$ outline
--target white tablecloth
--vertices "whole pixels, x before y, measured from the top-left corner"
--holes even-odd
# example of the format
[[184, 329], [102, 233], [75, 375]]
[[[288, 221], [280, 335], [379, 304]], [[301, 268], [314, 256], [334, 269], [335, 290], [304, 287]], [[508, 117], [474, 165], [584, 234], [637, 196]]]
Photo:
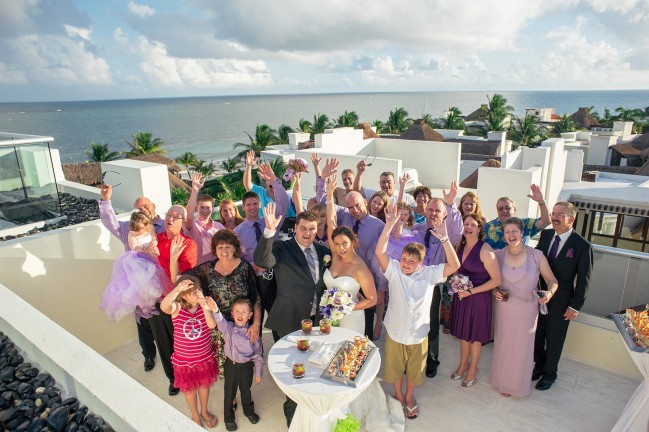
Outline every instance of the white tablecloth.
[[[312, 351], [302, 352], [298, 351], [295, 342], [289, 342], [286, 336], [274, 344], [268, 355], [268, 367], [271, 375], [281, 390], [298, 404], [289, 431], [331, 432], [337, 420], [350, 412], [360, 419], [365, 418], [367, 430], [395, 431], [402, 430], [404, 425], [403, 414], [398, 403], [391, 398], [387, 398], [376, 378], [380, 367], [380, 355], [374, 355], [363, 367], [363, 371], [354, 387], [320, 378], [323, 370], [307, 362]], [[331, 335], [311, 335], [311, 339], [333, 343], [352, 339], [359, 334], [347, 329], [333, 327]], [[292, 374], [292, 365], [295, 360], [303, 360], [306, 370], [305, 377], [296, 380]], [[291, 335], [302, 335], [301, 330]]]
[[627, 345], [627, 349], [632, 359], [644, 377], [644, 381], [640, 384], [627, 404], [624, 410], [616, 424], [612, 430], [614, 432], [645, 432], [649, 431], [649, 353], [643, 353], [630, 350]]

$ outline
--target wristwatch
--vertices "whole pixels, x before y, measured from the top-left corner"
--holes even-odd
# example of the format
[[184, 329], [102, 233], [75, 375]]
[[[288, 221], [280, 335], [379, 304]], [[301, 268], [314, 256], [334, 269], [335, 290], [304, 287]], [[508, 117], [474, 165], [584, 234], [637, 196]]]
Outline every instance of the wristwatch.
[[473, 294], [471, 289], [467, 289], [467, 291], [471, 296]]

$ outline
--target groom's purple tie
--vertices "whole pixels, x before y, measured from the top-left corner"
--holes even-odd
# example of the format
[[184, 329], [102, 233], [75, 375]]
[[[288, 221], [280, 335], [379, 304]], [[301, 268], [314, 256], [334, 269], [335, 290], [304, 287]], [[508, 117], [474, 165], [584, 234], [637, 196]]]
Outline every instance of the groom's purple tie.
[[554, 239], [548, 255], [548, 260], [551, 265], [555, 260], [557, 256], [559, 245], [561, 240], [559, 236], [555, 234]]

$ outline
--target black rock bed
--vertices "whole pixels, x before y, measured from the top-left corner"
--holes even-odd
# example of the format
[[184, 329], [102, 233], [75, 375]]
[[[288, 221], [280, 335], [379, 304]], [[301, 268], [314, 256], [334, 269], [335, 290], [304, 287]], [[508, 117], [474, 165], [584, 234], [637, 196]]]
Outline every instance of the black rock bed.
[[62, 214], [66, 216], [66, 218], [58, 222], [51, 224], [47, 224], [40, 228], [35, 228], [25, 233], [14, 236], [12, 235], [0, 237], [0, 241], [4, 241], [27, 236], [68, 226], [82, 223], [87, 221], [99, 219], [99, 212], [97, 200], [91, 200], [74, 196], [66, 193], [59, 193], [59, 198], [61, 205]]
[[115, 430], [103, 420], [103, 418], [92, 413], [74, 397], [62, 399], [61, 392], [51, 375], [34, 367], [21, 356], [20, 351], [8, 337], [0, 331], [0, 430], [4, 431], [29, 432], [46, 431], [65, 432], [109, 432]]

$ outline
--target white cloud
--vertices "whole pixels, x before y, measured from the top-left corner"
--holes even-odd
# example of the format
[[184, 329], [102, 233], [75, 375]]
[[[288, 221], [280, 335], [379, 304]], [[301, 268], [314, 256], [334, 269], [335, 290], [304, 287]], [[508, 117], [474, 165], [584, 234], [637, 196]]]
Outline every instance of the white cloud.
[[27, 84], [28, 80], [23, 71], [18, 70], [15, 68], [4, 63], [0, 62], [0, 85], [20, 85]]
[[90, 29], [81, 28], [65, 24], [64, 27], [68, 36], [73, 37], [77, 36], [85, 40], [90, 41], [92, 32], [92, 30]]
[[121, 30], [114, 33], [115, 38], [128, 46], [131, 51], [135, 52], [139, 59], [139, 65], [151, 84], [164, 87], [213, 88], [264, 86], [272, 84], [271, 74], [263, 60], [216, 59], [186, 58], [170, 57], [164, 44], [140, 36], [136, 43], [130, 43], [125, 33]]
[[138, 4], [130, 0], [128, 4], [128, 9], [132, 14], [137, 16], [141, 18], [145, 18], [151, 16], [153, 16], [156, 12], [156, 10], [150, 6]]

